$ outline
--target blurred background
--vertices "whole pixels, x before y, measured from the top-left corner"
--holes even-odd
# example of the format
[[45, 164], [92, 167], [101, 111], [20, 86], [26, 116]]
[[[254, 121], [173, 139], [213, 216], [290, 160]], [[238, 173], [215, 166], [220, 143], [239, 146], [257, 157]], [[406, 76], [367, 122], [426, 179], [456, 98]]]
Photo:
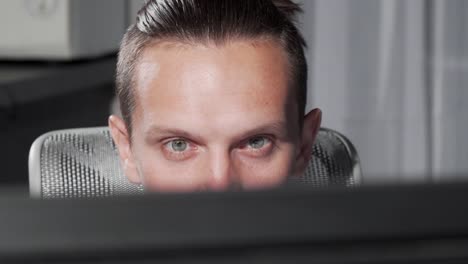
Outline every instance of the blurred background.
[[[468, 1], [460, 0], [302, 0], [304, 13], [298, 21], [308, 43], [309, 85], [307, 110], [318, 107], [323, 111], [323, 126], [343, 132], [355, 145], [361, 158], [364, 183], [426, 182], [460, 179], [468, 176], [468, 104], [468, 31]], [[115, 58], [120, 40], [128, 26], [134, 22], [136, 13], [145, 0], [1, 0], [0, 5], [0, 146], [1, 184], [28, 185], [28, 152], [33, 141], [43, 133], [58, 129], [107, 125], [107, 117], [113, 111]]]

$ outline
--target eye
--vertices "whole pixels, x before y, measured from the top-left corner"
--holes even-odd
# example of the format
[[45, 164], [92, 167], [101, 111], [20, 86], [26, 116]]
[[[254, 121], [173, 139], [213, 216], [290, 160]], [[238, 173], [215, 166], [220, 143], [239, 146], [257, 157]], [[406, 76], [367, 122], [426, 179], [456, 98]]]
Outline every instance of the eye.
[[274, 140], [269, 137], [265, 136], [255, 136], [251, 138], [246, 140], [240, 147], [240, 151], [244, 154], [251, 157], [258, 158], [262, 157], [266, 157], [270, 154], [271, 154], [274, 148]]
[[192, 157], [196, 154], [197, 150], [197, 149], [196, 145], [185, 139], [181, 138], [174, 138], [176, 139], [169, 140], [165, 142], [162, 149], [163, 153], [167, 159], [175, 161], [182, 161], [188, 159]]
[[256, 149], [260, 149], [264, 147], [265, 145], [269, 143], [267, 138], [263, 137], [256, 137], [249, 140], [247, 145], [251, 148]]
[[175, 152], [182, 152], [188, 149], [188, 144], [185, 140], [179, 139], [175, 139], [177, 140], [173, 140], [169, 142], [168, 143], [168, 144], [171, 150]]

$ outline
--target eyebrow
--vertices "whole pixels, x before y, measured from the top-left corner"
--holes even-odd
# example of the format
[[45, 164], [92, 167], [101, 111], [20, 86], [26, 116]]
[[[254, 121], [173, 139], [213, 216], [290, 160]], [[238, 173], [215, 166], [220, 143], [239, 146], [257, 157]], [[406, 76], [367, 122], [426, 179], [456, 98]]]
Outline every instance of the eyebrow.
[[283, 139], [288, 138], [290, 133], [289, 132], [288, 127], [286, 122], [282, 121], [274, 121], [276, 122], [267, 123], [256, 128], [247, 131], [241, 134], [238, 138], [241, 139], [260, 134], [272, 134], [276, 136], [281, 139]]
[[149, 143], [154, 142], [154, 138], [166, 135], [169, 136], [177, 136], [193, 140], [200, 142], [202, 141], [202, 137], [181, 129], [165, 127], [154, 125], [149, 128], [145, 133], [145, 140]]
[[[249, 137], [254, 136], [260, 134], [272, 134], [281, 139], [285, 139], [289, 138], [291, 134], [289, 130], [285, 121], [276, 121], [267, 123], [260, 126], [244, 132], [238, 136], [235, 137], [235, 140], [239, 141]], [[146, 141], [150, 142], [154, 142], [154, 138], [159, 137], [165, 135], [170, 136], [177, 136], [185, 138], [199, 142], [203, 142], [203, 138], [200, 136], [189, 132], [182, 129], [153, 125], [145, 132]]]

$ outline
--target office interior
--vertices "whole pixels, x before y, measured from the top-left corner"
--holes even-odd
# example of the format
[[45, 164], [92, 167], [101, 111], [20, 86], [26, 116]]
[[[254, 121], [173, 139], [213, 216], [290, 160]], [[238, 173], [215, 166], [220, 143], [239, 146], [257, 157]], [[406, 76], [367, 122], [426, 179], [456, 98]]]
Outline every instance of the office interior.
[[[347, 136], [357, 149], [363, 173], [362, 183], [390, 183], [439, 182], [465, 179], [468, 171], [467, 114], [468, 110], [466, 82], [468, 32], [465, 27], [468, 16], [468, 2], [461, 0], [444, 1], [430, 0], [398, 1], [350, 0], [299, 1], [304, 11], [298, 22], [308, 43], [309, 83], [307, 110], [318, 107], [324, 112], [322, 126], [336, 130]], [[114, 67], [119, 41], [125, 30], [135, 19], [135, 14], [144, 2], [135, 0], [68, 1], [39, 0], [35, 1], [1, 1], [0, 6], [0, 27], [0, 107], [2, 151], [0, 158], [3, 170], [0, 179], [2, 185], [28, 186], [28, 155], [32, 142], [42, 134], [53, 130], [83, 127], [106, 126], [109, 114], [118, 110], [114, 94]], [[104, 11], [107, 19], [100, 27], [93, 26]]]
[[[1, 0], [0, 5], [0, 161], [0, 189], [6, 203], [0, 202], [0, 207], [5, 209], [0, 222], [0, 263], [11, 252], [20, 258], [38, 248], [60, 251], [60, 257], [86, 252], [99, 255], [85, 260], [102, 260], [116, 253], [113, 263], [119, 263], [118, 246], [133, 252], [122, 262], [133, 263], [131, 258], [142, 260], [142, 249], [125, 246], [150, 245], [158, 249], [165, 260], [178, 255], [166, 249], [173, 247], [184, 256], [207, 257], [203, 262], [220, 258], [220, 263], [234, 255], [250, 257], [248, 247], [231, 246], [231, 240], [252, 243], [252, 252], [257, 252], [255, 236], [265, 236], [264, 254], [254, 255], [266, 263], [285, 263], [277, 256], [297, 251], [301, 257], [315, 252], [319, 258], [336, 257], [331, 263], [355, 263], [367, 259], [392, 263], [409, 259], [392, 257], [415, 255], [412, 260], [429, 259], [433, 256], [467, 257], [467, 234], [466, 185], [451, 185], [438, 189], [438, 183], [456, 183], [468, 180], [468, 76], [468, 0], [295, 0], [304, 8], [298, 24], [307, 42], [308, 76], [309, 82], [306, 111], [319, 107], [323, 112], [322, 126], [340, 132], [352, 142], [359, 156], [360, 172], [359, 185], [378, 187], [355, 192], [333, 189], [329, 192], [300, 191], [298, 197], [291, 193], [261, 193], [257, 196], [225, 195], [152, 197], [121, 204], [109, 200], [35, 204], [11, 199], [9, 191], [29, 195], [29, 156], [32, 143], [44, 133], [64, 129], [107, 126], [108, 116], [119, 112], [115, 94], [115, 66], [119, 43], [127, 27], [135, 21], [135, 15], [146, 0]], [[213, 257], [209, 250], [194, 254], [187, 242], [219, 242], [220, 253]], [[172, 204], [193, 213], [191, 220], [169, 217], [175, 212]], [[146, 214], [136, 226], [132, 213]], [[158, 232], [164, 236], [149, 236], [147, 230]], [[285, 196], [276, 208], [270, 204]], [[68, 233], [70, 240], [56, 239]], [[311, 238], [316, 244], [301, 245]], [[427, 183], [437, 183], [426, 188], [418, 188]], [[27, 221], [36, 217], [38, 221], [32, 224]], [[398, 189], [401, 185], [412, 186], [407, 189]], [[334, 244], [339, 238], [347, 241]], [[232, 202], [233, 197], [239, 198], [238, 203]], [[366, 252], [378, 252], [371, 257]], [[188, 235], [180, 236], [181, 230]]]

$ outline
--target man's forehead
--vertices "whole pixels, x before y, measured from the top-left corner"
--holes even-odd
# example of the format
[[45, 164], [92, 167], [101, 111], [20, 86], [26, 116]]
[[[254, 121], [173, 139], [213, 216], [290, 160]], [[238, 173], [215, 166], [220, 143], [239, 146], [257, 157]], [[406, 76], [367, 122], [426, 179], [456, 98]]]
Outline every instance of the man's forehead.
[[[289, 64], [282, 47], [274, 42], [264, 40], [255, 44], [250, 41], [230, 41], [223, 45], [206, 44], [173, 44], [165, 42], [150, 46], [144, 50], [137, 67], [136, 76], [136, 88], [138, 92], [148, 89], [157, 89], [161, 92], [179, 91], [174, 88], [185, 88], [198, 89], [198, 92], [202, 92], [202, 88], [210, 81], [222, 81], [218, 83], [217, 90], [229, 92], [229, 88], [233, 88], [230, 92], [240, 91], [244, 88], [250, 89], [254, 94], [258, 89], [253, 88], [268, 88], [264, 86], [278, 86], [282, 88], [287, 85], [289, 69]], [[269, 93], [281, 92], [285, 90], [277, 87], [271, 87]], [[254, 83], [256, 87], [248, 87]], [[248, 85], [242, 88], [241, 84]]]
[[240, 41], [223, 46], [203, 45], [195, 45], [180, 47], [180, 45], [156, 45], [145, 51], [141, 58], [136, 77], [137, 103], [136, 115], [141, 115], [144, 120], [169, 117], [170, 120], [181, 120], [185, 118], [211, 120], [216, 123], [218, 119], [233, 120], [240, 117], [250, 119], [276, 116], [287, 120], [286, 111], [291, 99], [291, 93], [288, 88], [288, 66], [287, 59], [281, 47], [268, 42], [254, 44]]
[[[137, 88], [144, 88], [148, 86], [137, 82], [142, 80], [157, 79], [164, 81], [164, 77], [171, 74], [181, 77], [186, 74], [192, 78], [191, 73], [195, 72], [199, 75], [205, 73], [207, 75], [214, 72], [227, 74], [231, 72], [235, 74], [241, 74], [248, 75], [252, 69], [256, 69], [256, 80], [260, 79], [266, 76], [271, 77], [277, 77], [276, 80], [289, 76], [289, 64], [286, 53], [281, 45], [275, 41], [267, 39], [249, 40], [240, 40], [227, 41], [223, 44], [205, 43], [188, 43], [172, 41], [159, 42], [148, 46], [142, 53], [136, 68]], [[159, 74], [161, 69], [166, 75]], [[175, 81], [180, 79], [169, 79]], [[244, 77], [239, 75], [235, 77]]]

